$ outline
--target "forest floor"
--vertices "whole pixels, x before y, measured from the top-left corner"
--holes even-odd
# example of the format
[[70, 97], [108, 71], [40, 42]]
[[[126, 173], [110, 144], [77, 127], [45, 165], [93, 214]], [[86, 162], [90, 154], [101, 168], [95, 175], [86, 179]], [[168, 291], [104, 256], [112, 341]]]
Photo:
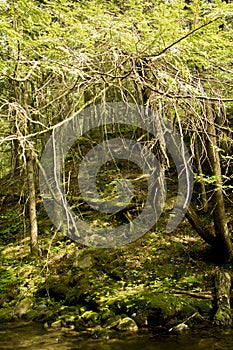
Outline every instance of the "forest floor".
[[232, 265], [217, 266], [211, 250], [192, 229], [186, 219], [170, 235], [164, 231], [165, 216], [162, 216], [154, 228], [135, 242], [119, 248], [100, 249], [81, 246], [53, 229], [48, 219], [39, 220], [41, 257], [30, 257], [29, 238], [23, 235], [23, 227], [19, 225], [17, 206], [13, 207], [9, 204], [5, 206], [5, 212], [1, 215], [0, 268], [1, 281], [0, 288], [0, 322], [5, 322], [18, 320], [42, 322], [46, 328], [54, 327], [75, 332], [91, 332], [95, 334], [105, 334], [115, 329], [121, 330], [152, 329], [176, 330], [176, 326], [192, 327], [211, 321], [212, 305], [213, 274], [216, 269], [231, 269]]

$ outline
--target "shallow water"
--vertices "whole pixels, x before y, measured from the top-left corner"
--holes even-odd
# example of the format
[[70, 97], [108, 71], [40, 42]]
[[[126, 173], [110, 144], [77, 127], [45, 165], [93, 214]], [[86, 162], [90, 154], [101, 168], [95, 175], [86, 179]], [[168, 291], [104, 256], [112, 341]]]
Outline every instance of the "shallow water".
[[72, 350], [76, 349], [95, 350], [195, 350], [203, 349], [210, 350], [218, 350], [233, 349], [233, 330], [215, 330], [189, 331], [183, 334], [173, 335], [175, 334], [163, 335], [153, 335], [149, 333], [142, 333], [130, 335], [116, 334], [108, 340], [101, 340], [81, 337], [76, 334], [69, 333], [65, 334], [58, 331], [45, 331], [42, 326], [35, 324], [30, 324], [19, 323], [15, 324], [7, 324], [1, 325], [0, 336], [0, 350], [20, 349], [29, 350], [53, 350], [57, 349], [62, 350]]

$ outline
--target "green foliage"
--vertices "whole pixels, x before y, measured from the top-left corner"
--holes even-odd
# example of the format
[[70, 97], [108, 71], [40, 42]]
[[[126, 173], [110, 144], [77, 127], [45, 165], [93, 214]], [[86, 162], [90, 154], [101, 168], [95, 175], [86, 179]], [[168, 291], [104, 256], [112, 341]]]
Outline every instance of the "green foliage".
[[220, 179], [219, 177], [215, 176], [208, 176], [204, 174], [198, 174], [200, 175], [196, 176], [196, 181], [198, 182], [202, 182], [202, 181], [206, 183], [207, 184], [211, 184], [215, 183], [218, 179]]
[[15, 240], [15, 236], [20, 232], [23, 232], [23, 223], [20, 218], [19, 215], [19, 210], [14, 210], [10, 211], [7, 211], [4, 215], [0, 215], [0, 224], [1, 222], [0, 229], [0, 239], [1, 243], [6, 243]]
[[15, 269], [11, 269], [7, 271], [0, 270], [0, 277], [1, 281], [0, 288], [0, 295], [4, 295], [4, 293], [8, 292], [12, 287], [13, 285], [17, 283], [18, 280], [16, 276], [15, 275]]
[[[176, 124], [178, 116], [184, 133], [206, 133], [206, 124], [204, 101], [209, 95], [217, 99], [217, 103], [224, 109], [217, 97], [232, 98], [232, 25], [233, 3], [227, 4], [219, 0], [207, 4], [196, 0], [187, 5], [185, 1], [178, 0], [168, 1], [157, 0], [143, 1], [96, 1], [54, 0], [50, 1], [22, 0], [16, 1], [8, 0], [0, 2], [0, 77], [1, 97], [0, 122], [1, 142], [8, 142], [10, 151], [14, 140], [18, 139], [20, 152], [20, 166], [25, 158], [25, 136], [32, 146], [35, 157], [42, 151], [52, 127], [90, 103], [104, 101], [122, 101], [144, 103], [143, 94], [147, 88], [151, 88], [156, 111], [170, 119]], [[139, 259], [126, 256], [125, 265], [119, 268], [113, 263], [99, 274], [97, 279], [89, 272], [88, 277], [93, 284], [86, 299], [89, 303], [94, 296], [98, 300], [127, 288], [132, 291], [136, 284], [142, 286], [149, 285], [154, 291], [161, 292], [170, 291], [186, 271], [186, 267], [174, 266], [176, 273], [171, 267], [156, 269], [157, 236], [144, 239], [151, 249], [145, 258], [143, 253]], [[98, 182], [101, 193], [106, 197], [114, 198], [116, 185], [123, 175], [116, 166], [115, 170], [107, 164], [99, 172]], [[17, 213], [13, 211], [0, 217], [2, 225], [0, 237], [4, 241], [24, 230]], [[73, 248], [61, 239], [56, 240], [55, 247], [46, 240], [45, 244], [48, 254], [56, 256], [58, 261], [64, 256], [68, 256]], [[80, 142], [80, 155], [73, 156], [72, 149], [67, 157], [67, 163], [74, 161], [75, 167], [87, 150], [87, 142], [89, 148], [100, 139], [97, 132], [93, 137], [83, 137]], [[166, 240], [164, 231], [159, 232], [162, 253], [166, 249], [170, 252], [169, 261], [182, 249], [182, 244], [176, 245], [176, 249], [171, 252], [171, 242]], [[93, 212], [84, 210], [81, 206], [83, 217], [97, 225], [101, 225], [107, 220], [104, 215], [94, 216]], [[138, 171], [134, 168], [136, 176], [132, 177], [132, 170], [127, 175], [135, 183], [138, 197], [133, 202], [134, 207], [142, 203], [141, 198], [144, 193], [144, 183], [141, 190], [137, 186]], [[216, 181], [217, 177], [199, 173], [195, 180], [212, 186]], [[117, 225], [130, 218], [121, 213], [123, 217], [109, 218], [107, 224]], [[196, 279], [191, 275], [184, 279], [182, 286], [195, 287]], [[10, 272], [3, 275], [3, 287], [12, 283], [14, 273]], [[30, 277], [24, 272], [25, 284], [21, 282], [21, 292], [26, 292]], [[4, 160], [8, 151], [6, 147], [0, 149], [0, 164], [6, 164]], [[224, 180], [231, 181], [233, 176], [226, 174], [227, 178], [223, 178], [222, 188], [233, 188]], [[221, 154], [224, 166], [233, 159], [230, 155]], [[78, 208], [82, 199], [78, 195], [71, 204]], [[133, 137], [134, 130], [129, 130], [124, 126], [123, 131]], [[66, 276], [70, 277], [75, 267], [69, 266]], [[31, 285], [33, 292], [36, 285], [40, 283], [40, 278]], [[114, 135], [108, 128], [106, 137]], [[107, 176], [109, 181], [107, 185], [102, 185]], [[27, 269], [34, 273], [32, 266], [28, 264]], [[127, 282], [123, 279], [127, 271]], [[25, 135], [31, 132], [32, 136]]]

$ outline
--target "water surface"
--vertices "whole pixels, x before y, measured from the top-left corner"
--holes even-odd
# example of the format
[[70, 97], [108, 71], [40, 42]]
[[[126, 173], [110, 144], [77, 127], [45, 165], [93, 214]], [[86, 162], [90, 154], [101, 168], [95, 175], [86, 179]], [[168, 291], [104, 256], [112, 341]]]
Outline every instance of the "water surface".
[[233, 350], [233, 330], [208, 330], [194, 331], [190, 330], [183, 334], [164, 334], [138, 333], [130, 335], [126, 335], [117, 333], [113, 335], [107, 340], [92, 339], [90, 336], [82, 337], [74, 333], [61, 333], [59, 330], [49, 331], [44, 330], [42, 326], [37, 324], [12, 323], [1, 325], [0, 336], [0, 350], [7, 350], [15, 349], [20, 350], [71, 350], [77, 349], [94, 350], [198, 350], [202, 349], [211, 350]]

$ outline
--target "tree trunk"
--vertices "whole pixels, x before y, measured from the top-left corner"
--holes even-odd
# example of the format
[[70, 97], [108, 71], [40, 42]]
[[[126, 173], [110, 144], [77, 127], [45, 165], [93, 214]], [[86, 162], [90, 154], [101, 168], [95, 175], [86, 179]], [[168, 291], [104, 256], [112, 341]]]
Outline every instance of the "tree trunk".
[[[203, 209], [206, 213], [208, 209], [208, 202], [206, 192], [205, 183], [203, 179], [201, 179], [200, 182], [201, 194]], [[195, 150], [195, 155], [197, 166], [198, 172], [199, 174], [203, 174], [203, 170], [202, 167], [200, 154], [199, 145], [197, 141], [196, 139], [194, 144]]]
[[18, 140], [14, 140], [12, 141], [11, 156], [11, 178], [13, 179], [15, 175], [19, 168], [19, 144]]
[[218, 254], [221, 260], [231, 261], [233, 257], [233, 248], [230, 236], [228, 229], [226, 216], [225, 211], [225, 207], [223, 194], [222, 187], [222, 179], [220, 159], [218, 149], [214, 116], [213, 114], [214, 112], [210, 105], [207, 105], [208, 121], [208, 126], [207, 130], [208, 136], [206, 144], [207, 153], [211, 166], [212, 175], [215, 179], [213, 186], [214, 193], [212, 198], [213, 208], [214, 206], [213, 215], [214, 225], [216, 237], [216, 246], [218, 250]]
[[208, 228], [204, 227], [195, 210], [192, 205], [191, 203], [187, 209], [186, 216], [188, 220], [191, 225], [196, 231], [204, 241], [213, 246], [215, 246], [216, 242], [216, 238], [212, 232]]
[[214, 282], [213, 308], [214, 310], [214, 317], [213, 319], [215, 324], [219, 326], [230, 326], [232, 323], [232, 316], [230, 303], [231, 285], [231, 278], [229, 274], [229, 273], [218, 271], [216, 274]]
[[28, 180], [29, 202], [29, 208], [30, 228], [31, 254], [34, 255], [38, 255], [39, 253], [38, 238], [38, 227], [37, 223], [36, 204], [36, 196], [35, 183], [34, 168], [34, 164], [30, 149], [29, 151], [28, 149], [26, 153], [27, 157], [27, 170]]

